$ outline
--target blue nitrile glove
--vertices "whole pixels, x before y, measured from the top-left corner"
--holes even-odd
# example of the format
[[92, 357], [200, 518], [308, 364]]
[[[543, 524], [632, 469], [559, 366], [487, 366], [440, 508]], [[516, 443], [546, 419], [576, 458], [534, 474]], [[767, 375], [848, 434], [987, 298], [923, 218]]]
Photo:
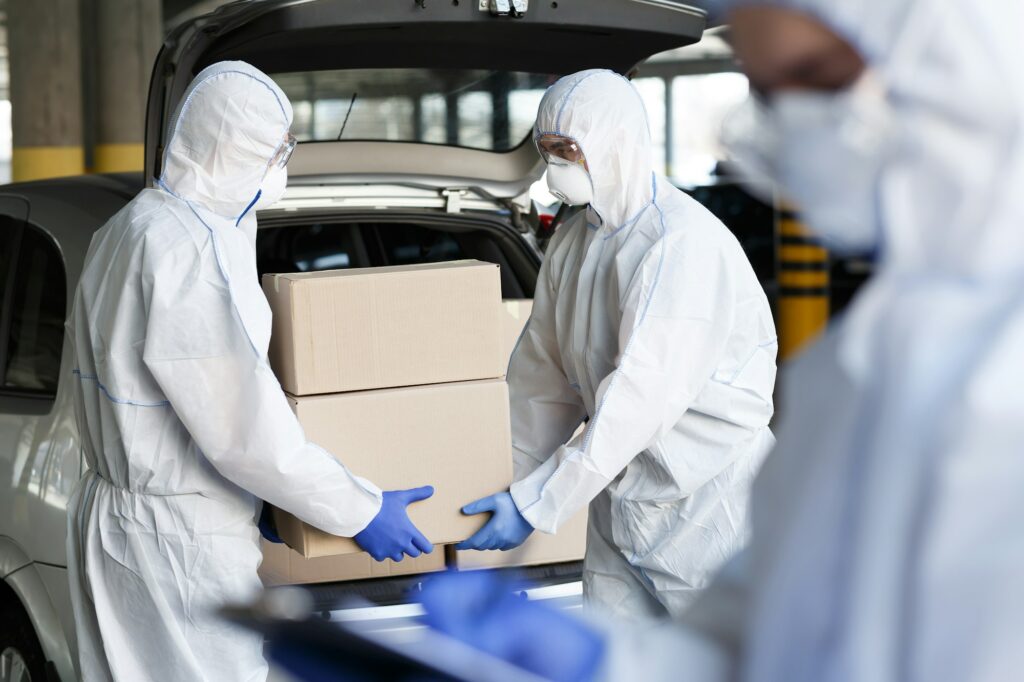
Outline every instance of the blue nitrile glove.
[[508, 550], [520, 546], [534, 530], [531, 524], [523, 517], [510, 494], [505, 491], [478, 500], [463, 507], [462, 512], [469, 515], [492, 512], [491, 519], [478, 531], [468, 539], [456, 545], [456, 549], [463, 550], [469, 549], [478, 550]]
[[258, 523], [258, 527], [262, 537], [270, 542], [280, 544], [284, 541], [279, 537], [272, 513], [273, 507], [269, 504], [263, 501], [260, 517]]
[[420, 600], [426, 612], [425, 621], [428, 626], [473, 647], [546, 679], [558, 682], [586, 682], [595, 679], [606, 645], [602, 635], [583, 621], [566, 613], [527, 599], [513, 591], [513, 586], [489, 571], [468, 572], [443, 574], [426, 582], [420, 596]]
[[408, 490], [384, 492], [381, 509], [367, 527], [353, 538], [358, 545], [379, 562], [389, 558], [395, 561], [402, 561], [403, 554], [413, 557], [432, 552], [433, 546], [409, 520], [406, 509], [409, 504], [427, 499], [433, 495], [434, 491], [432, 485]]

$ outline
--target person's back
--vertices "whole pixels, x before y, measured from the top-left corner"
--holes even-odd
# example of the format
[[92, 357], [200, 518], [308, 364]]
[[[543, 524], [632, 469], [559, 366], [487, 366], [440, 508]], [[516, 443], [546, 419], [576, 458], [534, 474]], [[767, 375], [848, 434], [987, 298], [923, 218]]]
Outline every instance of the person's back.
[[[174, 413], [159, 383], [145, 364], [145, 353], [165, 340], [148, 338], [148, 329], [137, 313], [149, 303], [153, 258], [193, 260], [196, 278], [217, 275], [203, 270], [199, 250], [210, 244], [207, 230], [200, 233], [185, 203], [158, 189], [146, 189], [95, 234], [77, 290], [69, 326], [74, 345], [76, 384], [75, 397], [88, 466], [116, 487], [128, 491], [161, 496], [200, 492], [243, 507], [251, 515], [252, 499], [203, 463], [197, 451], [185, 459], [179, 455], [195, 446], [192, 437]], [[182, 328], [180, 334], [202, 334], [202, 329]], [[169, 454], [169, 462], [153, 461], [161, 453]]]

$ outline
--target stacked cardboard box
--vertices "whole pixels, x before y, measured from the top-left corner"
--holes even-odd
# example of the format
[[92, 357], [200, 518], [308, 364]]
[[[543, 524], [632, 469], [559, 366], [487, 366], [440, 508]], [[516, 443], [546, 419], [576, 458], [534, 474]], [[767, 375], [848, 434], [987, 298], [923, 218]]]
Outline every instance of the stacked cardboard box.
[[400, 562], [388, 560], [378, 563], [365, 553], [313, 558], [306, 558], [285, 545], [269, 543], [265, 539], [262, 543], [263, 560], [259, 573], [265, 586], [305, 584], [390, 577], [434, 572], [445, 569], [444, 553], [438, 548], [433, 553], [416, 558], [407, 558]]
[[[585, 510], [571, 519], [554, 535], [535, 533], [520, 547], [507, 552], [495, 551], [460, 551], [457, 555], [457, 564], [460, 569], [483, 569], [516, 566], [526, 566], [582, 560], [585, 552], [588, 514]], [[503, 302], [503, 326], [505, 338], [504, 344], [506, 355], [511, 357], [532, 311], [532, 300], [507, 300]]]
[[[388, 489], [434, 484], [435, 498], [409, 508], [412, 520], [438, 545], [462, 540], [477, 529], [486, 517], [465, 517], [458, 512], [464, 503], [505, 488], [512, 477], [507, 392], [502, 378], [515, 345], [529, 317], [533, 301], [512, 300], [499, 303], [500, 285], [496, 266], [470, 261], [435, 265], [267, 276], [263, 286], [275, 316], [270, 359], [309, 438], [340, 458], [353, 471]], [[277, 509], [275, 519], [290, 548], [265, 542], [261, 576], [267, 585], [353, 580], [433, 572], [445, 569], [443, 550], [400, 562], [375, 562], [349, 539], [330, 536]], [[555, 536], [536, 534], [515, 552], [458, 552], [460, 568], [487, 568], [509, 565], [523, 566], [581, 559], [584, 553], [586, 517], [583, 512]]]
[[[442, 264], [266, 276], [263, 285], [274, 315], [270, 360], [308, 437], [339, 458], [349, 469], [388, 490], [434, 484], [435, 496], [408, 508], [412, 521], [437, 545], [460, 541], [478, 529], [485, 519], [461, 515], [460, 508], [468, 502], [507, 486], [512, 474], [507, 390], [503, 378], [507, 359], [498, 267], [473, 260]], [[395, 564], [373, 562], [352, 540], [329, 535], [280, 510], [274, 512], [280, 535], [295, 552], [268, 546], [261, 572], [269, 583], [347, 580], [443, 569], [443, 552]]]

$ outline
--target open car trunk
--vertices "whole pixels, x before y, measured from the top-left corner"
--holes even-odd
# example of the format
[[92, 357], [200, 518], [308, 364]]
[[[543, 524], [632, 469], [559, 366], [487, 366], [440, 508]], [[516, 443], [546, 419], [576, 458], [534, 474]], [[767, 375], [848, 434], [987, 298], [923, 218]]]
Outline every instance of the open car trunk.
[[257, 267], [260, 274], [302, 272], [368, 267], [404, 265], [471, 259], [494, 263], [500, 266], [502, 297], [507, 300], [533, 298], [539, 264], [536, 254], [524, 247], [521, 237], [503, 221], [486, 215], [451, 215], [420, 212], [315, 213], [305, 213], [262, 218], [257, 243]]
[[[395, 85], [418, 97], [412, 107], [433, 96], [450, 97], [466, 89], [494, 97], [510, 78], [536, 93], [561, 75], [589, 68], [607, 68], [625, 74], [650, 55], [698, 41], [705, 26], [705, 13], [674, 0], [567, 0], [530, 2], [522, 16], [496, 16], [491, 10], [492, 0], [266, 0], [232, 3], [180, 27], [169, 36], [157, 60], [150, 88], [146, 132], [146, 169], [151, 178], [159, 175], [166, 123], [192, 78], [203, 68], [220, 60], [241, 59], [280, 79], [294, 101], [298, 85], [306, 74], [317, 88], [333, 88], [338, 100], [337, 127], [327, 126], [332, 135], [312, 134], [297, 150], [290, 167], [293, 182], [372, 182], [385, 176], [444, 188], [471, 182], [504, 199], [521, 195], [542, 172], [542, 163], [528, 140], [530, 120], [511, 131], [496, 132], [486, 144], [474, 144], [451, 135], [452, 117], [448, 113], [447, 134], [433, 140], [429, 133], [391, 136], [386, 139], [346, 139], [345, 99], [349, 99], [348, 113], [374, 95], [391, 72], [402, 75]], [[495, 105], [492, 116], [496, 129], [503, 121], [502, 107]], [[398, 116], [382, 110], [377, 120]], [[361, 69], [363, 78], [345, 77]]]

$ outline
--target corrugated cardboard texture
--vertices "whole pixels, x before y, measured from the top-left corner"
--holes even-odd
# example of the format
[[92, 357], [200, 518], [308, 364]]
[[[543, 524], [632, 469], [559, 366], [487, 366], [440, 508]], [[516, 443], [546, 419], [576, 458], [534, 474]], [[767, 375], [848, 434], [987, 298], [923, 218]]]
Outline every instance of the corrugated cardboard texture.
[[532, 311], [533, 303], [532, 299], [507, 299], [502, 303], [503, 317], [504, 352], [507, 364], [529, 318]]
[[[432, 499], [409, 506], [410, 518], [433, 543], [444, 544], [461, 541], [477, 530], [486, 519], [482, 516], [466, 517], [459, 511], [464, 504], [508, 487], [512, 475], [507, 385], [501, 379], [308, 397], [288, 397], [309, 438], [337, 456], [350, 470], [389, 491], [433, 484], [436, 492]], [[289, 545], [308, 558], [360, 552], [353, 540], [335, 537], [304, 524], [280, 510], [274, 510], [279, 534]]]
[[472, 260], [447, 263], [264, 276], [263, 287], [274, 314], [269, 358], [285, 391], [299, 396], [503, 377], [505, 361], [499, 266]]
[[439, 546], [430, 554], [413, 559], [407, 558], [397, 563], [390, 560], [378, 563], [366, 554], [354, 554], [332, 557], [306, 558], [284, 545], [271, 543], [262, 540], [263, 560], [259, 574], [265, 586], [330, 582], [381, 578], [442, 571], [445, 567], [444, 548]]

